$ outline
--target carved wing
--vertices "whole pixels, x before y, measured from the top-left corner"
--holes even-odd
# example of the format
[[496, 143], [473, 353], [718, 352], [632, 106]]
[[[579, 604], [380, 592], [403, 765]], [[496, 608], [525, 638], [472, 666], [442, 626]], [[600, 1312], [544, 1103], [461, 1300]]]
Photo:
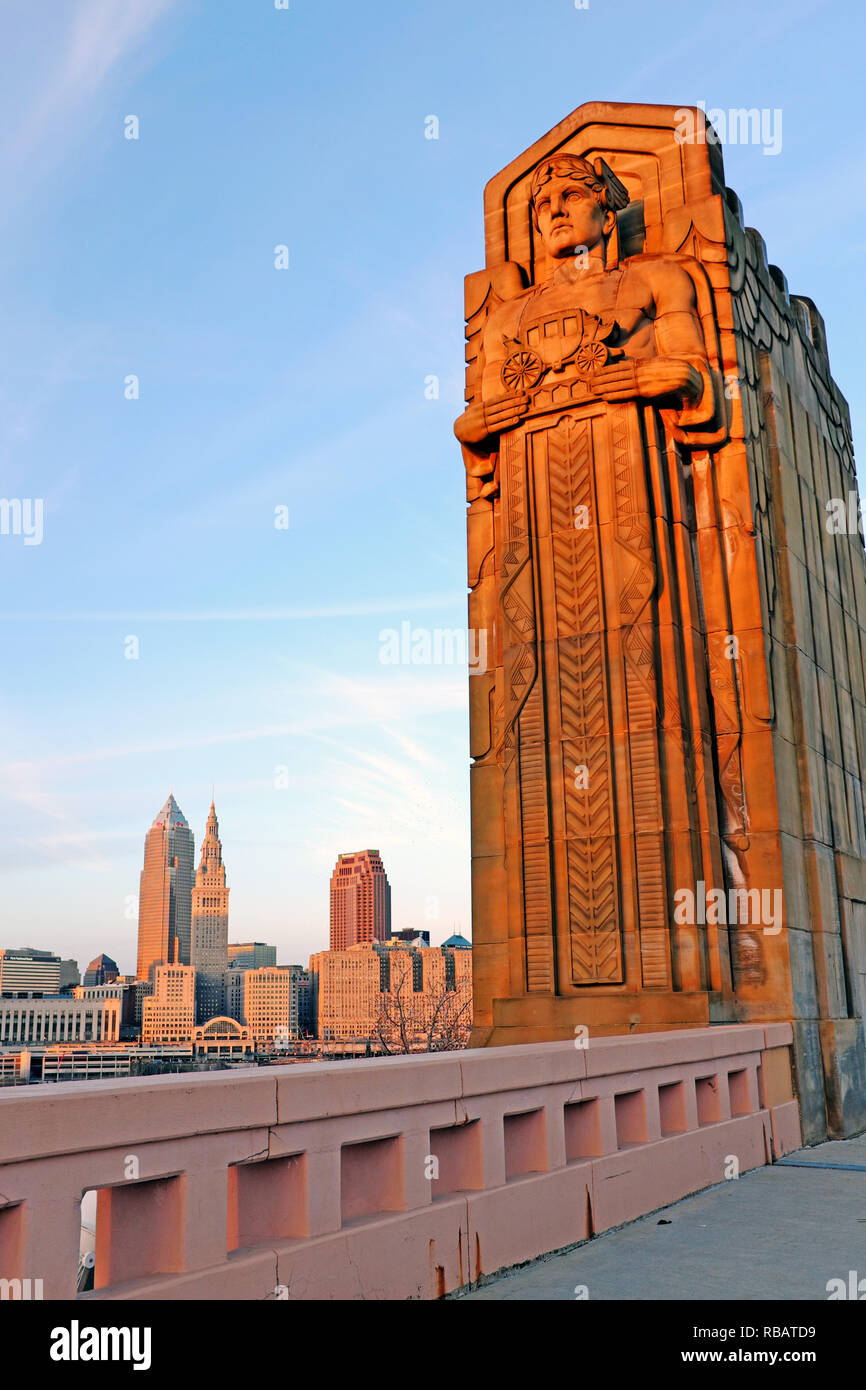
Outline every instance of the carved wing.
[[516, 262], [505, 262], [500, 266], [472, 273], [465, 278], [466, 391], [465, 398], [468, 405], [474, 401], [479, 391], [483, 366], [483, 334], [490, 313], [505, 301], [521, 293], [526, 286], [526, 278], [522, 268]]
[[[483, 339], [489, 315], [505, 301], [521, 293], [525, 286], [525, 276], [521, 267], [515, 262], [507, 262], [499, 266], [470, 274], [465, 280], [466, 389], [465, 398], [468, 406], [480, 397], [481, 383], [484, 367]], [[467, 474], [467, 500], [471, 502], [480, 497], [492, 497], [497, 490], [498, 455], [494, 454], [486, 457], [479, 456], [464, 448], [463, 453]]]

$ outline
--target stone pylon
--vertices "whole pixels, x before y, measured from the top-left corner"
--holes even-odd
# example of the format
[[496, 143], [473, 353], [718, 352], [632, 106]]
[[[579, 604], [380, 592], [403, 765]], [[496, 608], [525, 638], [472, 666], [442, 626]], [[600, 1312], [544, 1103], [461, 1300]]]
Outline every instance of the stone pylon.
[[862, 794], [866, 765], [866, 576], [848, 410], [830, 374], [823, 321], [811, 300], [793, 296], [725, 181], [719, 142], [700, 109], [593, 102], [579, 108], [492, 179], [485, 191], [486, 267], [466, 278], [467, 408], [456, 424], [468, 476], [469, 626], [485, 634], [488, 666], [470, 677], [475, 1045], [740, 1022], [793, 1020], [804, 1134], [810, 1139], [866, 1127], [866, 823]]

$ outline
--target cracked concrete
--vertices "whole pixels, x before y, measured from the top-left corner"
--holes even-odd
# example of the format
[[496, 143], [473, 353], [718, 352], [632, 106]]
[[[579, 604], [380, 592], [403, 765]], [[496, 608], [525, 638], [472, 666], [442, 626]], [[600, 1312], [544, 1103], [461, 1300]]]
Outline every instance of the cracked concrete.
[[852, 1270], [866, 1283], [866, 1135], [798, 1151], [782, 1163], [753, 1170], [565, 1251], [489, 1278], [471, 1291], [449, 1297], [494, 1301], [645, 1300], [827, 1300], [835, 1279], [849, 1284]]

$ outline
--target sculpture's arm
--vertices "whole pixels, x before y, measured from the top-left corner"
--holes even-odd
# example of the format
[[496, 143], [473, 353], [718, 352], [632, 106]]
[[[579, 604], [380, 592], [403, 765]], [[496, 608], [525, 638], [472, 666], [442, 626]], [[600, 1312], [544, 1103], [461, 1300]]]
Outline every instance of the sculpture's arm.
[[713, 389], [702, 325], [698, 316], [694, 283], [686, 271], [676, 266], [664, 266], [665, 273], [661, 281], [655, 324], [656, 345], [660, 360], [685, 362], [693, 369], [689, 384], [682, 392], [683, 424], [687, 415], [695, 415], [704, 400], [712, 403]]
[[480, 400], [471, 404], [455, 422], [454, 433], [465, 449], [479, 457], [487, 457], [498, 449], [498, 436], [504, 430], [516, 426], [528, 408], [530, 399], [527, 393], [507, 394], [486, 401]]
[[[460, 443], [468, 479], [478, 480], [468, 486], [469, 500], [474, 496], [486, 497], [496, 493], [498, 486], [496, 475], [500, 435], [502, 431], [515, 427], [529, 408], [530, 400], [529, 394], [503, 395], [486, 401], [481, 397], [480, 378], [478, 396], [455, 421], [454, 432]], [[483, 374], [484, 360], [482, 347], [479, 353], [479, 369]]]
[[600, 370], [593, 378], [593, 385], [605, 399], [676, 397], [681, 407], [687, 410], [697, 408], [706, 392], [712, 392], [703, 333], [697, 310], [694, 285], [688, 273], [679, 266], [660, 263], [648, 284], [654, 311], [655, 357], [636, 360], [626, 358]]
[[675, 354], [688, 361], [701, 380], [701, 389], [683, 395], [675, 422], [678, 440], [691, 446], [707, 447], [710, 437], [726, 433], [725, 414], [720, 395], [721, 384], [718, 372], [713, 370], [696, 294], [697, 286], [693, 276], [681, 266], [668, 264], [662, 284], [667, 293], [660, 296], [656, 328], [656, 343], [660, 353]]
[[484, 402], [479, 399], [469, 404], [461, 416], [454, 422], [454, 433], [460, 444], [467, 475], [467, 498], [470, 502], [477, 497], [488, 497], [495, 493], [498, 487], [497, 470], [499, 439], [493, 415], [488, 422]]

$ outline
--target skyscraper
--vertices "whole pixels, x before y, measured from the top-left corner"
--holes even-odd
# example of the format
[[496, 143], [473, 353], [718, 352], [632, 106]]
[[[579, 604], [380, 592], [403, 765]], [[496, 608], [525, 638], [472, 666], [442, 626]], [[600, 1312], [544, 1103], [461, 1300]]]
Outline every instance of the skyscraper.
[[119, 972], [116, 962], [104, 953], [102, 953], [89, 963], [82, 982], [86, 986], [96, 986], [110, 983], [118, 978]]
[[190, 962], [196, 971], [195, 990], [196, 1022], [202, 1024], [224, 1012], [224, 977], [228, 963], [228, 900], [230, 891], [226, 884], [225, 868], [222, 861], [218, 822], [212, 801], [201, 851], [201, 858], [192, 893], [191, 946]]
[[362, 942], [383, 941], [390, 937], [391, 919], [391, 905], [390, 888], [378, 850], [367, 850], [339, 856], [330, 880], [330, 946], [332, 950], [344, 950]]
[[145, 839], [144, 864], [140, 878], [137, 977], [152, 980], [154, 966], [166, 963], [189, 964], [191, 939], [191, 899], [194, 876], [194, 836], [174, 798], [171, 794], [155, 819]]
[[39, 993], [47, 995], [58, 994], [60, 986], [61, 960], [54, 953], [29, 947], [0, 949], [0, 995], [20, 993]]

